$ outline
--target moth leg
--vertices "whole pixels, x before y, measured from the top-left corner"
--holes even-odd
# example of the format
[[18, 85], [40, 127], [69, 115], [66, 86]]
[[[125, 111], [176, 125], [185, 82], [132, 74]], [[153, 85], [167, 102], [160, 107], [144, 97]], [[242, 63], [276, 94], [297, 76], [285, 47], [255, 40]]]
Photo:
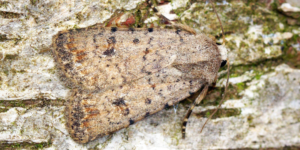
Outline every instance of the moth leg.
[[196, 35], [196, 31], [192, 28], [187, 25], [182, 24], [178, 23], [174, 23], [176, 22], [170, 20], [161, 14], [159, 13], [155, 14], [158, 16], [159, 16], [159, 17], [164, 19], [170, 22], [173, 27], [179, 29], [186, 31], [192, 34]]
[[206, 95], [208, 90], [209, 85], [207, 83], [203, 89], [200, 94], [190, 106], [183, 120], [182, 127], [182, 138], [185, 139], [185, 132], [188, 119], [189, 118], [191, 114], [193, 109], [194, 109], [195, 105], [200, 103]]
[[119, 21], [124, 14], [123, 12], [117, 12], [119, 11], [116, 12], [112, 15], [114, 16], [110, 18], [112, 19], [110, 19], [104, 23], [104, 26], [107, 27], [120, 27], [121, 25], [119, 22]]
[[[170, 20], [163, 15], [152, 5], [151, 7], [154, 12], [155, 12], [158, 17], [171, 23], [171, 25], [175, 28], [179, 29], [184, 30], [192, 34], [196, 35], [196, 31], [192, 28], [186, 25], [178, 23], [173, 22], [175, 21]], [[152, 4], [153, 3], [149, 0], [148, 2], [150, 6]]]

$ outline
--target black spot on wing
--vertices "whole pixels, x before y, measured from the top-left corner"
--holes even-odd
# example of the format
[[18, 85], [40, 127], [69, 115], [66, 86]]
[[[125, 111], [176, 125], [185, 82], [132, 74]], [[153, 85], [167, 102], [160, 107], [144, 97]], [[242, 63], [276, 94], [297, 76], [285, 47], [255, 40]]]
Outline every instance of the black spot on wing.
[[181, 31], [182, 30], [178, 29], [174, 32], [179, 35], [180, 41], [181, 42], [183, 42], [183, 39], [181, 35], [179, 34]]
[[151, 114], [149, 112], [146, 112], [145, 117], [147, 117]]
[[155, 37], [150, 37], [148, 44], [152, 43], [151, 42], [154, 38]]
[[129, 122], [130, 125], [134, 124], [134, 120], [130, 119]]
[[127, 116], [130, 112], [129, 108], [126, 108], [124, 111], [124, 115]]
[[102, 53], [104, 54], [102, 55], [112, 56], [114, 53], [114, 48], [113, 47], [109, 49], [108, 49]]
[[152, 100], [148, 98], [146, 98], [145, 103], [147, 104], [151, 104]]
[[115, 44], [117, 42], [114, 36], [111, 37], [110, 36], [107, 40], [107, 43], [110, 44]]
[[55, 42], [58, 48], [59, 47], [63, 47], [63, 44], [67, 41], [67, 37], [64, 36], [64, 34], [59, 34], [57, 40], [56, 38], [56, 42]]
[[147, 47], [144, 53], [147, 54], [149, 53], [149, 49]]
[[148, 32], [153, 32], [153, 28], [148, 28]]
[[178, 29], [174, 32], [177, 34], [178, 34], [182, 31], [179, 29]]
[[103, 36], [103, 32], [99, 32], [101, 33], [95, 34], [93, 36], [93, 42], [96, 43], [98, 41], [96, 40], [99, 35], [99, 37]]
[[117, 31], [117, 27], [112, 27], [111, 30], [111, 32], [116, 32]]
[[117, 106], [122, 106], [120, 105], [126, 106], [124, 99], [125, 98], [119, 98], [115, 100], [113, 101], [115, 102], [111, 103]]
[[135, 38], [133, 41], [134, 44], [138, 44], [139, 43], [139, 39]]
[[59, 56], [60, 56], [62, 61], [70, 61], [72, 58], [72, 54], [68, 52], [64, 49], [60, 47], [55, 50], [58, 52], [59, 52]]
[[68, 63], [64, 65], [65, 69], [72, 70], [73, 66], [73, 63]]

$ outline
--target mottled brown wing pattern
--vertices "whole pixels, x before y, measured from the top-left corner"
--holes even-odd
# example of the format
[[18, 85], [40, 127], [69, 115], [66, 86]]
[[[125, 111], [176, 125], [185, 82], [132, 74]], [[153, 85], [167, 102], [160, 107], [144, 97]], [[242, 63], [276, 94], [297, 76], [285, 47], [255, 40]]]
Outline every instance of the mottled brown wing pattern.
[[168, 67], [158, 72], [135, 81], [106, 91], [101, 93], [90, 93], [80, 90], [74, 90], [71, 99], [71, 104], [68, 108], [67, 118], [69, 119], [67, 125], [73, 138], [81, 143], [85, 143], [101, 136], [107, 135], [130, 125], [139, 120], [157, 112], [167, 106], [170, 106], [189, 96], [191, 93], [195, 92], [203, 85], [205, 81], [198, 79], [186, 79], [181, 77], [177, 69]]
[[66, 111], [67, 121], [67, 126], [71, 135], [76, 142], [85, 143], [99, 137], [106, 135], [123, 128], [137, 121], [162, 109], [166, 106], [172, 105], [187, 97], [192, 93], [195, 92], [204, 85], [208, 85], [215, 81], [221, 63], [221, 59], [219, 51], [215, 43], [210, 39], [204, 35], [193, 35], [187, 32], [181, 31], [161, 29], [124, 29], [110, 28], [112, 29], [94, 27], [60, 32], [53, 39], [53, 52], [59, 67], [64, 72], [65, 76], [77, 85], [72, 91]]
[[[192, 35], [186, 32], [176, 32], [173, 30], [166, 30], [160, 29], [150, 32], [147, 30], [140, 30], [132, 31], [127, 29], [113, 32], [104, 28], [87, 28], [83, 29], [80, 29], [61, 32], [54, 37], [54, 53], [57, 57], [57, 60], [68, 78], [69, 78], [74, 82], [81, 85], [86, 89], [94, 90], [96, 89], [100, 90], [127, 83], [155, 72], [165, 67], [172, 65], [177, 65], [191, 63], [195, 64], [201, 61], [211, 61], [210, 50], [206, 47], [216, 47], [211, 40], [202, 35]], [[202, 37], [201, 41], [197, 40]], [[191, 47], [192, 44], [196, 47]]]

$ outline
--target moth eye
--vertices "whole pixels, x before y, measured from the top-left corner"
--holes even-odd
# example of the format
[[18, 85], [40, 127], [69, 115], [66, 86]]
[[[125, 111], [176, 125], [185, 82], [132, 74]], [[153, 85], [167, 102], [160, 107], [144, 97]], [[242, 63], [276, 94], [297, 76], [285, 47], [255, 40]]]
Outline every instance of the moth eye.
[[216, 42], [217, 45], [223, 45], [220, 43]]
[[222, 60], [221, 66], [219, 67], [222, 67], [226, 65], [227, 61], [228, 60]]

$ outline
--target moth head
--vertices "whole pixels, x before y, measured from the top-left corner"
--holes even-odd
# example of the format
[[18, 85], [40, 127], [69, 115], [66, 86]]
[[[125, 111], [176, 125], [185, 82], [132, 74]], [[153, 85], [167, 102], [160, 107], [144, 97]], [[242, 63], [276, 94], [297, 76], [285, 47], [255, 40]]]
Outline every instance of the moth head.
[[221, 66], [222, 67], [226, 65], [228, 56], [227, 54], [227, 50], [225, 46], [223, 45], [218, 45], [219, 53], [220, 51], [222, 61]]

